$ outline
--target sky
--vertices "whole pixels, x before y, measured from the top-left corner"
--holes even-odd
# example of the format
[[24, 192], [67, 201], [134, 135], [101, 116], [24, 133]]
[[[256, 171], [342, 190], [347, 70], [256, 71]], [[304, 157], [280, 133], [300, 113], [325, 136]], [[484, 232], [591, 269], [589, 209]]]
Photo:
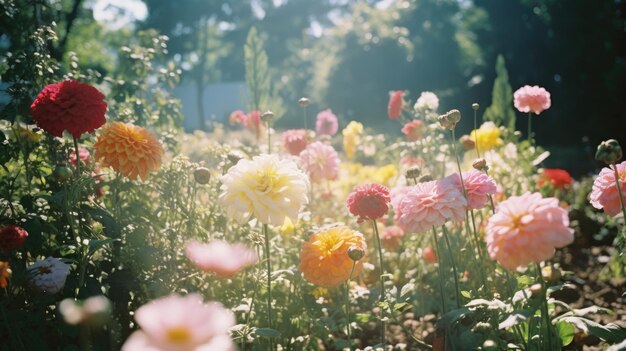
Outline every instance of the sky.
[[114, 30], [130, 25], [137, 20], [143, 20], [147, 17], [148, 13], [146, 5], [140, 0], [96, 0], [87, 3], [86, 6], [92, 8], [95, 20], [103, 24], [108, 28]]

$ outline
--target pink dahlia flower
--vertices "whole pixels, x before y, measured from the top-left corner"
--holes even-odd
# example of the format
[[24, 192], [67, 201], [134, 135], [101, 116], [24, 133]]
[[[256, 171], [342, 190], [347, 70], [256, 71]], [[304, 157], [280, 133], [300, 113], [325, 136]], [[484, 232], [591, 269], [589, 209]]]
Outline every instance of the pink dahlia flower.
[[312, 182], [320, 182], [324, 180], [334, 180], [338, 177], [340, 160], [337, 153], [333, 147], [318, 141], [307, 146], [305, 150], [300, 153], [299, 164], [306, 172], [309, 175]]
[[400, 202], [409, 189], [411, 189], [411, 186], [399, 186], [392, 188], [390, 191], [390, 203], [395, 212], [398, 207]]
[[297, 129], [293, 130], [287, 130], [282, 133], [282, 137], [283, 145], [287, 152], [292, 155], [296, 156], [300, 154], [306, 147], [308, 142], [307, 137], [307, 131], [304, 129]]
[[573, 229], [569, 228], [569, 218], [566, 210], [560, 207], [558, 199], [554, 198], [542, 198], [541, 194], [528, 192], [520, 196], [513, 196], [499, 204], [497, 211], [489, 220], [486, 229], [486, 240], [488, 252], [491, 258], [498, 261], [505, 268], [512, 270], [520, 266], [525, 266], [533, 262], [537, 263], [551, 258], [554, 254], [556, 248], [564, 247], [574, 241]]
[[336, 116], [331, 109], [327, 109], [318, 113], [316, 121], [316, 133], [320, 135], [327, 135], [331, 136], [336, 134], [338, 130], [338, 121]]
[[[79, 153], [78, 151], [79, 156], [79, 160], [80, 159], [82, 163], [87, 165], [90, 164], [91, 160], [91, 155], [87, 148], [79, 147]], [[76, 164], [76, 153], [77, 152], [73, 151], [69, 154], [69, 161], [75, 168]]]
[[140, 307], [135, 313], [135, 319], [142, 330], [134, 332], [126, 341], [122, 347], [121, 351], [206, 351], [210, 350], [231, 351], [237, 350], [228, 333], [229, 329], [235, 325], [235, 316], [218, 302], [204, 303], [200, 294], [191, 294], [183, 297], [175, 294], [155, 300]]
[[236, 110], [230, 114], [229, 119], [230, 124], [233, 125], [237, 124], [244, 125], [244, 127], [247, 122], [247, 118], [246, 114], [242, 111], [240, 110]]
[[404, 231], [400, 227], [396, 226], [392, 226], [388, 227], [385, 227], [382, 232], [381, 238], [383, 242], [383, 246], [390, 250], [395, 251], [399, 247], [401, 242], [404, 235]]
[[420, 120], [414, 120], [404, 125], [401, 131], [405, 134], [407, 140], [411, 141], [415, 141], [421, 139], [424, 131], [424, 123]]
[[[605, 213], [612, 217], [615, 216], [621, 212], [621, 206], [619, 198], [619, 193], [616, 184], [614, 170], [608, 167], [604, 167], [600, 172], [598, 176], [595, 180], [592, 187], [592, 191], [590, 195], [590, 202], [592, 206], [598, 209], [603, 209]], [[617, 169], [624, 202], [626, 203], [626, 161], [616, 165]]]
[[358, 221], [361, 222], [367, 220], [375, 220], [384, 216], [389, 211], [390, 196], [389, 189], [382, 185], [373, 183], [371, 184], [366, 184], [355, 187], [352, 193], [350, 193], [347, 199], [347, 206], [350, 213], [358, 217]]
[[514, 93], [514, 105], [520, 112], [527, 113], [532, 112], [538, 115], [545, 110], [549, 109], [551, 105], [550, 93], [542, 87], [536, 86], [529, 86], [527, 85], [520, 88]]
[[[488, 195], [493, 195], [496, 193], [497, 187], [495, 180], [493, 178], [486, 174], [477, 170], [473, 170], [468, 172], [463, 172], [462, 176], [465, 189], [467, 193], [468, 207], [471, 209], [479, 209], [484, 207], [488, 200]], [[459, 191], [463, 192], [463, 190], [460, 177], [458, 173], [454, 173], [447, 177], [457, 188]]]
[[212, 273], [221, 278], [231, 277], [248, 266], [257, 262], [258, 258], [256, 252], [240, 244], [232, 245], [224, 241], [216, 240], [207, 244], [203, 244], [196, 241], [191, 241], [186, 248], [186, 256], [199, 268], [204, 271]]
[[396, 224], [406, 232], [425, 232], [436, 226], [444, 224], [447, 219], [451, 219], [456, 221], [464, 219], [467, 202], [463, 195], [453, 183], [448, 179], [441, 179], [428, 182], [419, 183], [409, 188], [399, 201], [395, 200], [396, 206], [394, 207]]
[[389, 119], [395, 120], [399, 118], [402, 110], [403, 102], [404, 91], [400, 90], [391, 92], [389, 101], [388, 106], [388, 115]]

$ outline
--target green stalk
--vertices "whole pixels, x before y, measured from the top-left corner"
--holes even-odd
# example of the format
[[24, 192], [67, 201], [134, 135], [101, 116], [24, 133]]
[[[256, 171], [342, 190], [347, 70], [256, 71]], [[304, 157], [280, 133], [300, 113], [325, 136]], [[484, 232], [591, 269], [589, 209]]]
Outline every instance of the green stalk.
[[541, 285], [543, 298], [542, 297], [541, 312], [543, 321], [546, 327], [547, 333], [548, 349], [551, 349], [552, 345], [553, 345], [552, 340], [552, 326], [549, 314], [547, 299], [547, 288], [541, 274], [541, 268], [538, 262], [536, 265], [537, 275]]
[[[381, 303], [385, 301], [384, 275], [384, 270], [383, 255], [380, 237], [378, 228], [376, 220], [372, 220], [372, 222], [375, 234], [378, 252], [380, 268], [380, 276], [379, 274], [380, 282], [380, 293], [379, 300]], [[386, 343], [385, 332], [385, 324], [383, 318], [383, 310], [381, 306], [381, 338], [383, 349]]]
[[79, 178], [81, 174], [81, 161], [79, 155], [78, 139], [75, 137], [73, 137], [73, 142], [75, 151], [76, 163], [76, 177]]
[[441, 257], [439, 248], [438, 243], [436, 228], [433, 225], [433, 236], [436, 253], [438, 264], [438, 271], [439, 281], [440, 293], [442, 308], [444, 315], [447, 311], [446, 306], [444, 295], [444, 287], [442, 270]]
[[353, 263], [350, 274], [348, 280], [346, 284], [346, 309], [347, 331], [347, 339], [350, 351], [352, 350], [351, 333], [350, 311], [350, 301], [349, 296], [350, 286], [350, 282], [356, 265], [356, 261], [353, 261]]
[[456, 292], [456, 296], [455, 294], [456, 299], [457, 307], [461, 307], [460, 300], [460, 292], [458, 278], [458, 274], [456, 264], [449, 239], [447, 233], [447, 231], [444, 224], [444, 226], [442, 226], [443, 234], [449, 255], [454, 275], [454, 279]]
[[532, 143], [531, 124], [532, 120], [532, 114], [530, 111], [528, 114], [528, 134], [527, 139], [529, 143]]
[[[267, 290], [268, 294], [267, 297], [268, 319], [268, 327], [272, 329], [272, 305], [271, 300], [272, 302], [271, 285], [271, 272], [270, 251], [269, 232], [268, 228], [268, 224], [263, 223], [263, 230], [265, 238], [265, 251], [267, 271]], [[269, 339], [270, 346], [270, 350], [274, 350], [272, 338]]]

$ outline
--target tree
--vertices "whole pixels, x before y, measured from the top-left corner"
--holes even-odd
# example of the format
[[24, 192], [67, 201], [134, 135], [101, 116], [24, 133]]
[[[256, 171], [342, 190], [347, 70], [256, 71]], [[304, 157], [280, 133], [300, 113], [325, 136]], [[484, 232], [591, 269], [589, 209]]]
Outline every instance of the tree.
[[496, 78], [494, 82], [492, 93], [492, 101], [490, 106], [485, 111], [482, 119], [492, 121], [498, 125], [505, 126], [511, 130], [515, 130], [515, 112], [512, 107], [513, 96], [511, 87], [509, 80], [504, 58], [502, 55], [498, 55], [496, 63]]

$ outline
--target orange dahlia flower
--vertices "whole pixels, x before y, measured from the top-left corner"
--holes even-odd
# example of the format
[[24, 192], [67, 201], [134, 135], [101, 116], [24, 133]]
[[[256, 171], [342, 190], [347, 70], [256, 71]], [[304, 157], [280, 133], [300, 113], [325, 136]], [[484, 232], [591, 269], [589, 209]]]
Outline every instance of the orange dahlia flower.
[[[327, 288], [338, 286], [349, 278], [353, 266], [353, 262], [348, 255], [348, 249], [354, 246], [359, 247], [366, 251], [367, 245], [362, 234], [346, 227], [333, 227], [316, 233], [311, 236], [308, 241], [304, 243], [300, 256], [300, 264], [299, 268], [302, 272], [306, 280], [316, 285]], [[357, 275], [361, 268], [361, 260], [357, 261], [353, 275]]]
[[7, 262], [0, 261], [0, 288], [6, 288], [8, 285], [8, 279], [11, 275], [11, 271], [9, 267], [9, 263]]
[[115, 122], [107, 125], [103, 128], [97, 141], [94, 145], [95, 153], [95, 158], [104, 166], [110, 166], [116, 171], [133, 180], [139, 176], [141, 179], [145, 180], [150, 172], [157, 171], [160, 166], [163, 153], [163, 149], [160, 143], [154, 135], [146, 129], [129, 123]]

